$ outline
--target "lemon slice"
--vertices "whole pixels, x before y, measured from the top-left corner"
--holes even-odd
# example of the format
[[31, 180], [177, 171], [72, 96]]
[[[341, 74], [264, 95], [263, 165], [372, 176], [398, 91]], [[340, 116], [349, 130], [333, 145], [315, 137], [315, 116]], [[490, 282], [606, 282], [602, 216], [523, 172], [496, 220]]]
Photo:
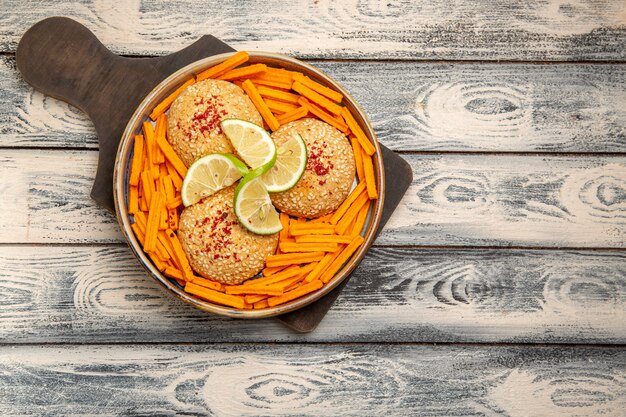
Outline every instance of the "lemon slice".
[[262, 167], [246, 175], [239, 183], [235, 191], [234, 206], [234, 210], [239, 220], [246, 229], [254, 233], [264, 235], [278, 233], [282, 228], [278, 213], [272, 203], [268, 192], [263, 182], [260, 177], [262, 173]]
[[248, 169], [244, 163], [231, 154], [209, 154], [195, 161], [189, 168], [183, 182], [181, 189], [181, 198], [185, 207], [195, 204], [203, 198], [210, 196], [216, 192], [233, 184], [244, 175], [248, 173]]
[[296, 133], [295, 135], [282, 144], [277, 149], [277, 155], [275, 164], [265, 173], [261, 177], [269, 192], [280, 192], [288, 190], [294, 186], [302, 176], [306, 168], [307, 162], [307, 150], [305, 142], [300, 135]]
[[276, 159], [276, 146], [268, 133], [261, 127], [253, 123], [244, 120], [232, 118], [234, 119], [224, 119], [221, 123], [222, 130], [226, 136], [231, 142], [237, 153], [246, 164], [253, 169], [264, 167], [268, 169], [273, 165]]

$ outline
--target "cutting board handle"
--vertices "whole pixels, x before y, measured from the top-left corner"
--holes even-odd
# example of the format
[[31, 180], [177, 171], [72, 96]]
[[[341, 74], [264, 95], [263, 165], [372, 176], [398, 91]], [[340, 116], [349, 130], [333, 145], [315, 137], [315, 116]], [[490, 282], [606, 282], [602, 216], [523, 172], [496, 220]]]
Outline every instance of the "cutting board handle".
[[204, 36], [190, 46], [170, 55], [152, 58], [123, 57], [110, 52], [89, 29], [74, 20], [63, 17], [51, 17], [37, 23], [25, 33], [19, 43], [16, 55], [17, 67], [26, 81], [36, 89], [48, 95], [68, 102], [84, 111], [94, 123], [99, 143], [99, 155], [98, 166], [91, 195], [99, 204], [114, 212], [113, 185], [113, 167], [120, 139], [128, 121], [145, 96], [165, 78], [182, 67], [203, 58], [222, 53], [235, 51], [234, 49], [212, 36]]
[[39, 22], [30, 28], [23, 36], [19, 43], [16, 55], [17, 67], [26, 81], [43, 93], [66, 101], [91, 115], [91, 111], [101, 96], [97, 94], [99, 86], [104, 82], [103, 77], [117, 61], [118, 56], [110, 52], [86, 27], [71, 19], [62, 17], [52, 17]]

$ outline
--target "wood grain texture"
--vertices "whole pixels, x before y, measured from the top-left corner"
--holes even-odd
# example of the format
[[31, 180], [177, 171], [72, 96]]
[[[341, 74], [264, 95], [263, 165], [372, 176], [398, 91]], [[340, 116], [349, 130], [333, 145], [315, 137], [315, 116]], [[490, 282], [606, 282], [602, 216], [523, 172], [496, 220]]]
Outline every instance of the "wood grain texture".
[[479, 155], [413, 155], [407, 158], [413, 169], [413, 183], [377, 241], [378, 244], [464, 245], [533, 246], [626, 247], [626, 160], [622, 157], [576, 157], [539, 155], [525, 156], [493, 155], [487, 157]]
[[[414, 180], [403, 200], [378, 239], [377, 244], [406, 245], [440, 245], [570, 247], [609, 247], [624, 248], [626, 244], [626, 158], [619, 156], [577, 156], [517, 155], [404, 155], [412, 167]], [[1, 153], [2, 198], [0, 208], [3, 212], [16, 214], [0, 218], [0, 243], [78, 243], [121, 242], [122, 238], [114, 216], [99, 208], [88, 197], [98, 155], [93, 151], [6, 150]]]
[[626, 336], [626, 253], [597, 251], [447, 250], [372, 248], [328, 315], [315, 332], [304, 335], [295, 334], [273, 320], [248, 321], [228, 319], [202, 312], [166, 295], [154, 280], [148, 277], [126, 247], [72, 247], [4, 246], [0, 255], [0, 341], [7, 343], [51, 343], [232, 342], [314, 341], [319, 342], [420, 342], [625, 343]]
[[2, 150], [0, 154], [0, 189], [2, 197], [0, 201], [0, 209], [13, 216], [2, 216], [0, 223], [0, 242], [83, 242], [96, 241], [100, 242], [119, 241], [123, 240], [115, 215], [100, 207], [89, 197], [95, 174], [97, 162], [97, 152], [51, 151], [26, 151]]
[[211, 33], [237, 49], [269, 50], [295, 56], [311, 58], [440, 59], [529, 60], [613, 60], [626, 58], [626, 7], [623, 2], [606, 0], [564, 2], [560, 0], [522, 2], [515, 5], [500, 0], [495, 3], [470, 0], [455, 2], [453, 6], [442, 0], [423, 2], [334, 1], [330, 0], [250, 3], [244, 7], [237, 1], [209, 1], [202, 7], [189, 0], [176, 2], [156, 1], [122, 1], [112, 7], [104, 0], [74, 2], [63, 0], [35, 3], [12, 0], [5, 0], [0, 28], [0, 50], [4, 52], [14, 51], [20, 36], [29, 26], [46, 17], [60, 15], [70, 17], [84, 24], [115, 52], [126, 54], [163, 54], [177, 50], [191, 43], [203, 34]]
[[28, 347], [17, 350], [0, 346], [0, 408], [12, 415], [51, 414], [148, 416], [167, 415], [320, 415], [497, 416], [621, 416], [626, 406], [626, 350], [613, 348], [569, 347], [387, 346], [356, 345], [302, 346], [225, 345], [196, 347], [175, 345], [158, 347], [138, 346]]
[[23, 147], [50, 147], [97, 148], [98, 142], [93, 124], [85, 114], [77, 108], [59, 100], [44, 95], [36, 91], [23, 80], [16, 69], [14, 56], [0, 56], [0, 146]]
[[[395, 150], [446, 150], [577, 152], [626, 152], [626, 67], [622, 65], [604, 65], [448, 64], [381, 62], [312, 62], [319, 68], [333, 77], [354, 96], [371, 120], [381, 143]], [[36, 92], [21, 80], [14, 67], [14, 57], [4, 56], [0, 61], [0, 147], [67, 147], [96, 149], [98, 145], [93, 126], [87, 117], [74, 107]]]

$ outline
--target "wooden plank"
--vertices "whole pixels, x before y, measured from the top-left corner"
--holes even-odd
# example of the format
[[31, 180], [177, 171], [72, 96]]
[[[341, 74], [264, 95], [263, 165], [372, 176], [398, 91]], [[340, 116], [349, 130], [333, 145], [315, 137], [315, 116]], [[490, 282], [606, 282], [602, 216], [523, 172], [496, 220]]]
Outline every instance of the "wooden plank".
[[334, 78], [352, 94], [370, 118], [380, 142], [394, 150], [413, 151], [417, 150], [474, 151], [610, 152], [624, 152], [626, 145], [626, 67], [622, 65], [579, 65], [495, 64], [450, 64], [362, 63], [358, 62], [324, 63], [314, 63]]
[[[626, 65], [592, 65], [466, 64], [447, 65], [426, 63], [412, 64], [393, 62], [344, 62], [312, 62], [319, 68], [333, 77], [349, 91], [367, 113], [382, 143], [394, 150], [446, 150], [576, 152], [624, 152], [626, 148]], [[98, 144], [92, 123], [78, 110], [62, 102], [42, 95], [23, 82], [15, 70], [13, 56], [0, 56], [0, 145], [6, 147], [67, 147], [96, 149]]]
[[90, 198], [89, 193], [94, 179], [97, 162], [97, 152], [10, 150], [2, 150], [0, 157], [0, 195], [0, 210], [8, 214], [1, 217], [0, 224], [0, 242], [119, 242], [123, 239], [114, 214], [99, 207]]
[[626, 159], [622, 157], [582, 157], [531, 155], [479, 155], [413, 155], [406, 157], [413, 169], [413, 183], [377, 241], [378, 244], [464, 245], [579, 247], [626, 247]]
[[211, 345], [207, 346], [174, 346], [84, 346], [0, 347], [0, 408], [10, 415], [56, 414], [71, 415], [294, 415], [401, 415], [424, 416], [476, 415], [539, 416], [621, 416], [626, 405], [626, 350], [619, 348], [575, 347], [417, 346], [344, 345], [320, 346]]
[[258, 342], [293, 341], [340, 342], [442, 342], [605, 343], [626, 343], [626, 252], [588, 251], [463, 250], [442, 250], [387, 248], [372, 249], [321, 325], [311, 334], [297, 335], [273, 320], [231, 320], [199, 311], [165, 294], [156, 282], [147, 276], [126, 247], [80, 247], [3, 246], [0, 260], [0, 340], [13, 343], [81, 343], [87, 339], [92, 343], [183, 342]]
[[[624, 247], [626, 240], [626, 158], [619, 156], [473, 155], [404, 155], [413, 168], [414, 180], [405, 197], [378, 239], [377, 244], [408, 245], [508, 246], [559, 247]], [[120, 242], [122, 238], [113, 215], [98, 207], [88, 197], [98, 155], [92, 151], [21, 150], [3, 149], [1, 169], [3, 198], [0, 203], [1, 212], [16, 214], [0, 218], [0, 243], [75, 243]]]
[[25, 147], [52, 147], [97, 148], [97, 139], [93, 125], [86, 115], [78, 109], [62, 101], [48, 97], [34, 90], [22, 80], [15, 66], [15, 58], [11, 56], [0, 56], [0, 146]]
[[315, 1], [267, 2], [242, 7], [237, 0], [207, 2], [201, 7], [189, 0], [174, 3], [163, 1], [121, 2], [113, 8], [100, 1], [95, 2], [59, 0], [39, 3], [5, 0], [0, 23], [0, 52], [14, 52], [21, 34], [35, 22], [46, 17], [62, 15], [74, 18], [87, 26], [113, 51], [125, 54], [162, 54], [182, 48], [208, 32], [238, 49], [270, 50], [300, 57], [333, 58], [531, 60], [613, 60], [626, 58], [625, 5], [618, 1], [600, 1], [589, 4], [549, 3], [534, 1], [516, 5], [500, 0], [493, 2], [459, 1], [452, 8], [446, 0], [423, 2], [382, 3], [372, 0], [361, 2], [335, 2], [328, 0]]

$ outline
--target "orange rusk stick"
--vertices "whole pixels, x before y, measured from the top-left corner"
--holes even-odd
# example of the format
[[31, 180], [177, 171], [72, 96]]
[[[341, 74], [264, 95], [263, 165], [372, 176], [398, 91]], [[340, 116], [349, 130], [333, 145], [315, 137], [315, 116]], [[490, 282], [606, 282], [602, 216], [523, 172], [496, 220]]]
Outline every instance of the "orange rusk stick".
[[320, 280], [315, 280], [300, 287], [294, 290], [277, 297], [272, 297], [267, 300], [270, 307], [273, 307], [301, 297], [319, 289], [324, 285]]
[[[152, 168], [151, 170], [153, 177], [155, 180], [159, 178], [160, 176], [160, 169], [158, 165], [156, 164], [152, 164]], [[154, 148], [156, 152], [156, 150], [157, 146], [155, 144]]]
[[[164, 140], [166, 140], [167, 120], [167, 114], [162, 114], [157, 117], [155, 132], [155, 138], [161, 137]], [[163, 153], [157, 145], [157, 149], [155, 149], [154, 158], [155, 156], [155, 163], [162, 164], [166, 161], [165, 160]], [[165, 167], [162, 168], [166, 171]]]
[[341, 114], [346, 122], [351, 131], [357, 138], [364, 152], [370, 155], [375, 154], [375, 148], [373, 144], [369, 141], [367, 137], [354, 118], [350, 112], [347, 107], [344, 107]]
[[164, 274], [168, 277], [180, 280], [184, 280], [184, 278], [181, 270], [173, 266], [169, 266], [164, 270]]
[[182, 266], [178, 260], [176, 253], [174, 249], [167, 236], [165, 231], [159, 231], [158, 235], [157, 246], [157, 250], [161, 246], [167, 252], [174, 267], [182, 271]]
[[221, 63], [214, 66], [204, 71], [197, 75], [196, 79], [199, 81], [210, 78], [214, 78], [244, 63], [248, 61], [249, 57], [248, 53], [244, 51], [241, 51], [236, 53], [232, 56]]
[[285, 213], [281, 212], [279, 215], [279, 217], [282, 227], [281, 231], [279, 233], [279, 241], [284, 239], [288, 237], [289, 235], [288, 231], [289, 221], [289, 217], [290, 216]]
[[[153, 126], [150, 122], [146, 121], [142, 125], [143, 136], [145, 141], [146, 154], [147, 162], [147, 167], [152, 168], [153, 164], [155, 164], [155, 150], [156, 146]], [[147, 168], [144, 166], [144, 170]]]
[[298, 218], [289, 218], [289, 228], [288, 237], [291, 237], [291, 226], [292, 226], [298, 223]]
[[292, 77], [289, 73], [284, 73], [274, 68], [268, 67], [266, 73], [259, 75], [258, 78], [270, 80], [275, 80], [280, 81], [286, 83], [292, 83]]
[[178, 213], [176, 209], [167, 209], [167, 228], [168, 228], [174, 231], [178, 229], [178, 225], [179, 221], [178, 217]]
[[280, 288], [276, 288], [271, 286], [259, 285], [258, 286], [250, 285], [244, 286], [240, 285], [235, 286], [225, 286], [225, 294], [234, 294], [243, 295], [247, 294], [270, 295], [274, 296], [277, 295], [281, 295], [284, 291]]
[[324, 255], [324, 252], [311, 252], [307, 253], [284, 254], [276, 255], [271, 255], [266, 258], [266, 266], [273, 267], [283, 265], [301, 264], [303, 263], [316, 262], [322, 259]]
[[339, 207], [334, 213], [330, 220], [330, 224], [336, 225], [345, 213], [362, 192], [366, 189], [366, 183], [360, 182], [350, 193], [349, 195], [342, 203]]
[[217, 77], [217, 79], [229, 81], [240, 78], [255, 76], [259, 74], [267, 72], [267, 66], [264, 64], [255, 64], [244, 67], [233, 69]]
[[308, 113], [308, 107], [302, 106], [290, 111], [276, 117], [278, 122], [282, 125], [301, 118], [305, 117]]
[[[171, 255], [172, 251], [167, 248], [166, 242], [163, 241], [161, 237], [162, 231], [159, 231], [157, 235], [156, 249], [156, 253], [160, 255], [162, 259], [168, 260], [171, 259]], [[148, 218], [144, 212], [137, 212], [134, 217], [135, 219], [135, 223], [144, 234], [147, 226]]]
[[275, 283], [274, 285], [281, 288], [286, 292], [291, 287], [295, 284], [301, 282], [311, 271], [317, 267], [318, 262], [309, 263], [309, 264], [299, 269], [299, 273], [294, 277], [288, 278]]
[[135, 222], [139, 225], [141, 229], [145, 231], [145, 229], [147, 222], [147, 210], [146, 213], [142, 212], [139, 212], [135, 214], [134, 219], [135, 217]]
[[280, 242], [280, 248], [283, 253], [313, 252], [334, 252], [337, 248], [337, 243], [312, 243]]
[[[150, 258], [154, 264], [157, 269], [161, 272], [165, 270], [166, 266], [165, 262], [155, 253], [147, 253], [147, 254]], [[138, 238], [139, 240], [139, 235]]]
[[182, 198], [180, 195], [168, 201], [167, 200], [166, 207], [169, 209], [174, 209], [182, 205]]
[[180, 269], [182, 270], [185, 277], [188, 281], [193, 281], [194, 275], [188, 260], [185, 254], [181, 244], [177, 236], [172, 230], [169, 229], [165, 232], [169, 243], [174, 252], [174, 256], [177, 262], [181, 267]]
[[182, 272], [179, 270], [173, 267], [168, 265], [166, 268], [163, 272], [165, 276], [175, 279], [180, 285], [184, 287], [186, 285], [186, 281], [182, 278]]
[[140, 181], [139, 184], [138, 188], [139, 200], [139, 206], [140, 210], [144, 212], [148, 212], [149, 207], [149, 203], [145, 195], [145, 193], [143, 187], [143, 181]]
[[253, 304], [254, 309], [261, 309], [268, 308], [269, 306], [266, 298], [265, 300], [262, 300]]
[[360, 182], [364, 181], [365, 176], [364, 175], [363, 165], [362, 150], [361, 146], [358, 140], [354, 135], [350, 135], [350, 141], [352, 146], [356, 169], [358, 181]]
[[191, 85], [195, 83], [195, 79], [191, 78], [183, 84], [156, 106], [150, 115], [151, 120], [157, 120], [158, 116], [168, 110], [170, 106], [173, 102], [184, 89]]
[[288, 266], [283, 266], [284, 270], [269, 276], [244, 282], [242, 285], [269, 285], [273, 283], [278, 282], [285, 279], [296, 275], [300, 273], [300, 267], [296, 265], [286, 265]]
[[301, 75], [301, 73], [300, 72], [290, 71], [283, 68], [268, 67], [268, 73], [271, 74], [280, 76], [284, 77], [288, 77], [292, 79], [293, 79], [293, 77], [297, 75]]
[[374, 174], [373, 161], [370, 155], [363, 154], [363, 164], [366, 186], [367, 184], [367, 192], [370, 199], [376, 199], [378, 196], [377, 192], [376, 179]]
[[189, 293], [195, 295], [208, 301], [236, 308], [243, 309], [245, 305], [245, 302], [243, 298], [238, 296], [224, 294], [195, 284], [187, 281], [184, 290]]
[[361, 245], [364, 240], [360, 235], [356, 235], [351, 243], [342, 250], [340, 254], [339, 254], [322, 274], [319, 279], [324, 283], [326, 283], [332, 279], [343, 265]]
[[170, 161], [166, 160], [165, 164], [168, 172], [171, 177], [173, 183], [176, 190], [180, 191], [182, 184], [183, 180]]
[[195, 284], [218, 291], [223, 292], [224, 290], [224, 286], [220, 283], [219, 282], [200, 277], [196, 276], [194, 276], [192, 282]]
[[133, 161], [132, 159], [129, 180], [129, 184], [133, 186], [137, 186], [139, 182], [140, 173], [142, 169], [143, 161], [143, 156], [144, 140], [142, 135], [135, 135], [134, 142]]
[[292, 81], [291, 76], [287, 75], [282, 75], [269, 72], [265, 72], [254, 76], [249, 78], [255, 83], [270, 82], [267, 84], [273, 84], [273, 86], [287, 90], [291, 88]]
[[303, 268], [298, 267], [298, 270], [294, 273], [293, 273], [288, 277], [286, 277], [279, 279], [281, 277], [273, 277], [271, 280], [267, 281], [267, 286], [271, 286], [273, 288], [281, 288], [284, 292], [284, 288], [292, 283], [296, 279], [302, 275]]
[[168, 174], [166, 175], [161, 175], [161, 177], [166, 197], [166, 201], [168, 201], [171, 199], [175, 198], [175, 192], [174, 187], [171, 176]]
[[313, 102], [326, 109], [332, 113], [337, 115], [341, 115], [344, 107], [340, 106], [332, 101], [314, 91], [297, 81], [292, 84], [292, 89], [297, 92], [304, 96]]
[[166, 163], [163, 163], [159, 164], [160, 177], [164, 177], [169, 175], [169, 173], [165, 164]]
[[250, 295], [245, 295], [244, 298], [245, 302], [249, 304], [254, 304], [260, 301], [267, 299], [270, 296], [268, 295], [258, 295], [252, 294]]
[[299, 101], [302, 106], [306, 107], [308, 111], [327, 123], [333, 126], [344, 133], [348, 132], [348, 126], [341, 120], [339, 120], [329, 113], [328, 113], [321, 108], [312, 103], [302, 96]]
[[159, 224], [159, 230], [162, 231], [168, 229], [168, 217], [167, 210], [161, 210], [162, 215], [161, 216], [161, 220]]
[[[157, 250], [152, 253], [148, 253], [149, 257], [154, 261], [155, 265], [161, 271], [163, 272], [169, 257], [167, 253], [159, 249], [158, 243], [157, 245]], [[143, 245], [145, 241], [145, 235], [139, 224], [135, 223], [131, 225], [131, 228], [134, 232], [139, 242]]]
[[298, 106], [292, 104], [279, 101], [271, 99], [265, 99], [265, 101], [268, 106], [268, 108], [274, 112], [286, 113], [294, 110], [298, 109]]
[[146, 227], [146, 235], [143, 249], [146, 252], [154, 252], [156, 249], [157, 236], [161, 213], [160, 209], [163, 203], [164, 194], [156, 192], [150, 202], [149, 212]]
[[264, 97], [273, 99], [293, 104], [298, 104], [299, 95], [272, 88], [264, 86], [260, 86], [256, 89], [258, 89], [259, 94]]
[[[274, 285], [279, 288], [280, 288], [284, 291], [282, 292], [287, 292], [291, 290], [295, 287], [299, 285], [299, 284], [304, 278], [304, 274], [299, 274], [299, 275], [290, 279], [283, 281]], [[318, 263], [313, 263], [316, 264]]]
[[336, 91], [322, 85], [314, 81], [310, 78], [301, 74], [293, 76], [294, 81], [298, 81], [305, 86], [326, 97], [332, 100], [337, 103], [341, 102], [343, 98], [342, 94], [341, 94]]
[[141, 172], [141, 182], [143, 194], [149, 207], [150, 203], [151, 205], [152, 195], [156, 192], [155, 188], [154, 181], [151, 170]]
[[133, 223], [132, 225], [131, 223], [131, 228], [140, 244], [143, 245], [145, 241], [145, 235], [137, 223]]
[[264, 119], [272, 131], [276, 130], [280, 126], [278, 122], [267, 105], [262, 98], [255, 87], [250, 80], [243, 81], [242, 87]]
[[297, 243], [332, 243], [347, 244], [351, 242], [353, 236], [349, 235], [303, 235], [294, 237]]
[[287, 90], [291, 88], [291, 81], [286, 82], [288, 81], [272, 78], [271, 79], [265, 78], [249, 78], [249, 80], [253, 82], [255, 86], [258, 85], [262, 85], [270, 87], [278, 88]]
[[262, 271], [263, 276], [266, 277], [271, 276], [281, 271], [287, 267], [285, 266], [280, 266], [282, 267], [269, 268], [265, 267]]
[[311, 219], [311, 223], [329, 223], [330, 220], [333, 214], [333, 212], [332, 212], [312, 220]]
[[128, 208], [128, 212], [129, 214], [133, 214], [139, 211], [138, 189], [138, 187], [136, 186], [131, 186], [129, 187]]
[[343, 250], [344, 246], [333, 253], [327, 253], [321, 261], [317, 264], [313, 270], [309, 272], [304, 281], [307, 282], [311, 282], [319, 278], [323, 272], [330, 264], [335, 257], [339, 255], [339, 253]]
[[330, 224], [318, 223], [307, 222], [305, 223], [291, 223], [289, 229], [290, 235], [295, 236], [309, 234], [334, 234], [334, 226]]
[[159, 146], [165, 157], [172, 165], [180, 176], [182, 179], [186, 176], [187, 168], [171, 146], [166, 140], [165, 136], [162, 137], [156, 137], [156, 142], [158, 146]]
[[357, 217], [354, 221], [350, 233], [352, 235], [360, 234], [365, 224], [371, 204], [371, 201], [368, 201], [359, 211]]
[[346, 234], [348, 227], [352, 224], [356, 217], [360, 209], [369, 201], [367, 193], [363, 191], [351, 206], [342, 218], [335, 228], [335, 232], [339, 235]]
[[303, 277], [300, 277], [298, 281], [297, 281], [285, 288], [285, 293], [290, 292], [297, 288], [301, 286], [303, 281]]

